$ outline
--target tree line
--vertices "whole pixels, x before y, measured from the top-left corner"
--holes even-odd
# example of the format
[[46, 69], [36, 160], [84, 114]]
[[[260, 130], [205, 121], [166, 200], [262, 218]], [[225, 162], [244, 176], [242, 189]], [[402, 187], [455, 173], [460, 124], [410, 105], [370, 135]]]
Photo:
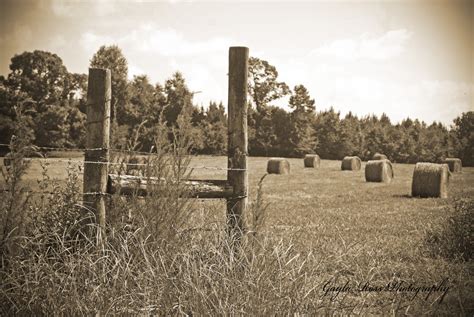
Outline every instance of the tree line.
[[[277, 68], [264, 60], [251, 57], [249, 63], [248, 102], [249, 154], [257, 156], [273, 156], [300, 157], [307, 153], [317, 153], [324, 159], [341, 159], [347, 155], [356, 155], [365, 160], [370, 159], [376, 152], [385, 153], [393, 162], [412, 163], [420, 161], [438, 162], [447, 157], [460, 157], [465, 165], [474, 165], [474, 111], [469, 111], [456, 118], [449, 129], [439, 122], [428, 123], [407, 118], [398, 123], [392, 123], [387, 115], [358, 117], [350, 112], [343, 117], [332, 108], [317, 112], [314, 100], [305, 85], [296, 85], [292, 90], [286, 83], [279, 81]], [[182, 74], [178, 71], [163, 83], [152, 84], [146, 75], [136, 76], [128, 81], [128, 63], [118, 46], [101, 46], [89, 62], [91, 67], [110, 68], [112, 73], [111, 128], [112, 147], [132, 150], [151, 151], [158, 137], [173, 142], [177, 132], [186, 134], [192, 144], [191, 149], [196, 154], [225, 154], [227, 150], [227, 121], [226, 108], [222, 102], [210, 102], [206, 108], [193, 105], [194, 93], [190, 91]], [[6, 77], [0, 76], [0, 143], [8, 143], [15, 132], [19, 117], [27, 128], [29, 138], [35, 145], [46, 147], [84, 147], [86, 114], [87, 75], [68, 72], [60, 57], [53, 53], [37, 50], [16, 55], [11, 58], [10, 72]], [[283, 97], [288, 97], [289, 112], [272, 104]]]

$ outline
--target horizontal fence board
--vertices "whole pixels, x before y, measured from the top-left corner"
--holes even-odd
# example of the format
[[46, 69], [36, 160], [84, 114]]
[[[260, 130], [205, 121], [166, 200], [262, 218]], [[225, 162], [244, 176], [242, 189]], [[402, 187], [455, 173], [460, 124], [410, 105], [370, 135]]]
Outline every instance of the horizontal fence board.
[[162, 178], [125, 175], [109, 174], [108, 176], [107, 193], [112, 194], [118, 193], [121, 195], [129, 196], [131, 195], [144, 196], [148, 195], [148, 190], [154, 187], [163, 186], [167, 184], [171, 186], [182, 186], [181, 195], [182, 197], [195, 198], [206, 198], [210, 199], [231, 198], [233, 195], [233, 188], [228, 184], [227, 180], [182, 180], [179, 184], [168, 181]]

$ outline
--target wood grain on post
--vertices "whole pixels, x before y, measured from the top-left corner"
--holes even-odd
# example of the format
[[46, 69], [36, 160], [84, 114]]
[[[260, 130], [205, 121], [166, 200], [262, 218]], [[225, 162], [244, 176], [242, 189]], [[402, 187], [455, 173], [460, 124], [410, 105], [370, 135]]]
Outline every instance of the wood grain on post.
[[110, 70], [106, 69], [90, 68], [88, 80], [87, 103], [86, 140], [86, 145], [83, 182], [84, 204], [88, 207], [94, 210], [97, 224], [103, 229], [105, 226], [106, 213], [105, 194], [107, 189], [109, 150], [110, 120], [111, 80], [111, 75]]
[[234, 197], [227, 199], [227, 215], [229, 230], [235, 234], [240, 235], [243, 231], [243, 221], [242, 217], [247, 207], [248, 199], [248, 180], [247, 165], [248, 143], [247, 120], [247, 92], [248, 62], [249, 50], [245, 47], [230, 47], [229, 51], [228, 114], [228, 172], [227, 177], [229, 185], [233, 187], [233, 191]]

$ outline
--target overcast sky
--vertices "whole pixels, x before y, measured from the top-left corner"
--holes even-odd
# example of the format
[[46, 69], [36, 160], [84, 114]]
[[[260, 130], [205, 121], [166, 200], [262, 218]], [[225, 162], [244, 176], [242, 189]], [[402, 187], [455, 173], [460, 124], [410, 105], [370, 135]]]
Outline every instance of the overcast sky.
[[209, 100], [227, 101], [227, 55], [229, 46], [249, 46], [251, 56], [265, 59], [277, 68], [281, 79], [291, 87], [301, 83], [306, 86], [315, 100], [318, 111], [332, 107], [344, 114], [349, 111], [361, 115], [387, 113], [394, 123], [406, 117], [416, 118], [429, 122], [436, 120], [449, 125], [455, 117], [474, 108], [474, 1], [391, 1], [371, 2], [349, 1], [327, 2], [261, 1], [257, 2], [239, 1], [110, 1], [0, 0], [0, 74], [7, 76], [11, 57], [16, 54], [37, 49], [50, 51], [59, 55], [70, 72], [86, 73], [92, 55], [104, 44], [118, 44], [128, 61], [130, 79], [134, 75], [147, 74], [153, 83], [162, 83], [178, 70], [183, 73], [191, 90], [203, 92], [194, 97], [195, 104], [207, 106]]

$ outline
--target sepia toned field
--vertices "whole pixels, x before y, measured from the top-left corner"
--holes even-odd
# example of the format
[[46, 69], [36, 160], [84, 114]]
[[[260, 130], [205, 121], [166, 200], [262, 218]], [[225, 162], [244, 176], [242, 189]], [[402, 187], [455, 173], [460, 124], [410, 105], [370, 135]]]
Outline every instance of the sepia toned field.
[[[311, 271], [313, 275], [308, 277], [307, 294], [322, 305], [319, 313], [330, 313], [336, 310], [363, 315], [367, 313], [446, 314], [464, 315], [473, 312], [474, 267], [471, 261], [464, 261], [440, 256], [438, 244], [434, 243], [433, 237], [442, 233], [454, 211], [452, 207], [454, 201], [474, 196], [474, 168], [463, 167], [462, 173], [453, 174], [450, 182], [448, 199], [423, 199], [410, 197], [411, 181], [414, 165], [406, 164], [394, 164], [395, 177], [390, 184], [366, 183], [364, 176], [365, 161], [360, 171], [340, 171], [340, 161], [322, 160], [320, 168], [303, 168], [303, 159], [289, 159], [291, 166], [290, 175], [267, 175], [263, 182], [264, 201], [269, 204], [265, 212], [266, 221], [261, 234], [274, 242], [285, 241], [297, 258], [312, 254]], [[188, 224], [190, 228], [210, 229], [224, 225], [225, 213], [225, 201], [201, 200], [194, 204], [196, 211]], [[190, 166], [193, 178], [210, 179], [226, 179], [225, 170], [212, 170], [199, 168], [204, 166], [225, 168], [227, 164], [226, 157], [199, 156], [193, 158]], [[52, 158], [34, 160], [24, 180], [34, 188], [36, 179], [41, 177], [41, 163], [47, 163], [48, 175], [53, 178], [64, 179], [67, 162]], [[394, 281], [403, 281], [405, 286], [422, 287], [445, 285], [450, 287], [446, 293], [436, 292], [427, 297], [425, 293], [382, 291], [367, 291], [371, 287], [375, 288], [384, 286]], [[249, 157], [250, 202], [255, 199], [258, 182], [265, 173], [268, 158]], [[358, 290], [351, 292], [338, 291], [329, 288], [345, 286]], [[69, 158], [73, 164], [82, 160], [80, 156]], [[279, 266], [292, 266], [288, 261]], [[361, 285], [370, 285], [365, 290], [361, 290]]]

